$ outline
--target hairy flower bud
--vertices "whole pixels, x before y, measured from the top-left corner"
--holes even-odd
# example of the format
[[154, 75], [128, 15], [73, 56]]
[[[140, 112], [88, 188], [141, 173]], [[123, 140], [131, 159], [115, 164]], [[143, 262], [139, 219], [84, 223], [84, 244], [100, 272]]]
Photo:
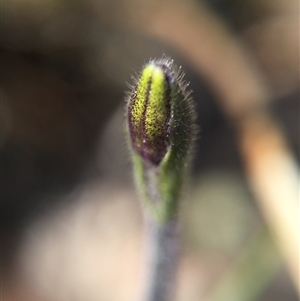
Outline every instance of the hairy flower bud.
[[171, 100], [170, 71], [162, 64], [151, 62], [144, 69], [131, 96], [128, 107], [128, 119], [133, 148], [146, 160], [157, 166], [164, 157], [170, 144], [170, 138]]
[[172, 60], [162, 58], [162, 59], [150, 61], [142, 70], [129, 96], [127, 106], [127, 125], [137, 183], [145, 198], [159, 220], [167, 220], [177, 212], [179, 198], [186, 168], [188, 164], [196, 131], [194, 111], [189, 94], [186, 90], [187, 86], [182, 79], [183, 75], [173, 64]]

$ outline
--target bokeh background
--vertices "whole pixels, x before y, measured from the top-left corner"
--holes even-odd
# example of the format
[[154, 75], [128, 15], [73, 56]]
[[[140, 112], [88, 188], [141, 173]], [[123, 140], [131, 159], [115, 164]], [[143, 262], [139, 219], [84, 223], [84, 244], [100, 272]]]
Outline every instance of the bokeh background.
[[143, 261], [143, 224], [140, 204], [134, 187], [129, 154], [124, 135], [124, 99], [133, 75], [150, 59], [166, 55], [182, 66], [193, 92], [200, 130], [190, 178], [182, 202], [181, 254], [175, 288], [177, 301], [297, 301], [299, 296], [299, 104], [299, 4], [297, 0], [126, 0], [1, 0], [1, 292], [2, 301], [139, 301]]

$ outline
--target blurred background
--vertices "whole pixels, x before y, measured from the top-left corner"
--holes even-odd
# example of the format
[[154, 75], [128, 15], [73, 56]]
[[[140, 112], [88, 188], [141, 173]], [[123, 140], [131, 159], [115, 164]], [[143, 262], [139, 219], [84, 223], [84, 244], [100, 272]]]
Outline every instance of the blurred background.
[[1, 0], [1, 278], [2, 301], [138, 301], [142, 283], [143, 247], [143, 224], [140, 204], [134, 187], [129, 154], [124, 135], [124, 117], [125, 95], [132, 78], [149, 59], [165, 55], [174, 59], [176, 64], [183, 67], [194, 97], [200, 130], [190, 179], [184, 194], [182, 206], [181, 252], [175, 289], [176, 301], [297, 301], [299, 296], [299, 153], [299, 4], [297, 0], [82, 0]]

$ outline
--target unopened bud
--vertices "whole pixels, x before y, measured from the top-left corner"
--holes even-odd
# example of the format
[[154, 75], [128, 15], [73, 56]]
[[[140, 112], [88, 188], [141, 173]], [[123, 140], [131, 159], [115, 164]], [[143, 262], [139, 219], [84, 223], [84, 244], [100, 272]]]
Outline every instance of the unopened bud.
[[146, 160], [157, 166], [164, 157], [170, 144], [170, 139], [171, 131], [170, 127], [171, 115], [171, 95], [170, 72], [166, 66], [160, 63], [152, 62], [145, 66], [130, 98], [128, 108], [128, 118], [130, 134], [133, 148]]
[[195, 115], [191, 98], [186, 90], [187, 86], [182, 79], [183, 74], [173, 65], [173, 61], [164, 58], [150, 61], [142, 70], [129, 96], [127, 107], [127, 125], [136, 178], [139, 187], [159, 220], [167, 220], [177, 212], [180, 193], [186, 169], [190, 160], [193, 141], [196, 134]]

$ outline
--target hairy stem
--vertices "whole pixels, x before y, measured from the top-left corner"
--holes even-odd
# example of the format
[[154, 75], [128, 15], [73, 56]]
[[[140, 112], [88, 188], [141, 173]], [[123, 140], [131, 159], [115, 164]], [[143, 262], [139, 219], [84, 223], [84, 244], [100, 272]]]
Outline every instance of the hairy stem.
[[158, 223], [150, 217], [146, 217], [146, 234], [147, 240], [146, 253], [147, 257], [146, 268], [146, 284], [143, 301], [168, 301], [173, 300], [174, 287], [173, 285], [175, 281], [176, 269], [179, 248], [178, 243], [178, 221], [174, 219], [164, 223]]

